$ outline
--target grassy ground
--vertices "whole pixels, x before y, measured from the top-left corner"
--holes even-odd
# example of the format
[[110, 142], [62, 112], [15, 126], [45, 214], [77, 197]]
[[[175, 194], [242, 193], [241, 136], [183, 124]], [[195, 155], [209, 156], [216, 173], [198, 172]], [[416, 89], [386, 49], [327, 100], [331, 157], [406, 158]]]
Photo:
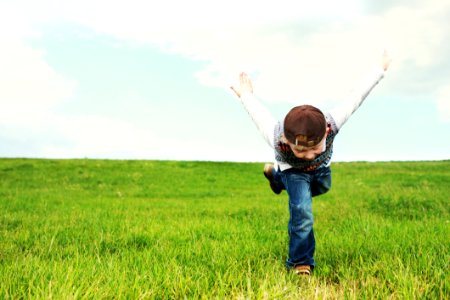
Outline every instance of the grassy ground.
[[39, 298], [74, 299], [83, 298], [162, 299], [179, 298], [284, 299], [297, 298], [320, 299], [448, 299], [450, 294], [449, 262], [450, 222], [449, 210], [450, 182], [450, 162], [354, 163], [337, 163], [333, 165], [333, 187], [329, 193], [314, 199], [317, 268], [311, 278], [299, 278], [285, 271], [284, 265], [287, 249], [287, 196], [272, 194], [263, 176], [261, 164], [192, 162], [0, 159], [0, 299]]

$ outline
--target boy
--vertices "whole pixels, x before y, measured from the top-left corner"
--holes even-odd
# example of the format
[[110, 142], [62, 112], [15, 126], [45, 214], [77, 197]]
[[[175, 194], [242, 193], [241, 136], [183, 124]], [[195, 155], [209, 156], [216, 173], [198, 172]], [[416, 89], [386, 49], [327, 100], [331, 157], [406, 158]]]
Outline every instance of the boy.
[[267, 163], [264, 167], [264, 174], [268, 181], [273, 192], [279, 194], [284, 190], [288, 192], [290, 218], [288, 223], [289, 245], [289, 251], [286, 266], [297, 274], [302, 275], [310, 275], [315, 265], [314, 257], [315, 245], [313, 226], [312, 197], [326, 193], [331, 188], [331, 174], [330, 165], [334, 138], [346, 121], [361, 104], [378, 82], [382, 79], [390, 64], [390, 59], [385, 51], [382, 57], [381, 64], [361, 86], [353, 92], [345, 103], [325, 114], [313, 106], [309, 105], [303, 105], [295, 107], [289, 111], [282, 122], [277, 122], [270, 113], [253, 95], [253, 89], [251, 80], [245, 73], [241, 73], [239, 86], [231, 88], [238, 97], [251, 117], [268, 144], [275, 150], [275, 165]]

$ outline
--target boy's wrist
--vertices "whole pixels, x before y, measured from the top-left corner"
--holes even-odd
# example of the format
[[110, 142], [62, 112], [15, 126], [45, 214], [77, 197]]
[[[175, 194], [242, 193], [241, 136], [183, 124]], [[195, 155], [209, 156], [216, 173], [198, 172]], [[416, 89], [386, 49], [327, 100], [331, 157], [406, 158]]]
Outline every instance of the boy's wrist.
[[254, 94], [250, 91], [243, 91], [240, 96], [241, 98], [244, 97], [251, 96]]

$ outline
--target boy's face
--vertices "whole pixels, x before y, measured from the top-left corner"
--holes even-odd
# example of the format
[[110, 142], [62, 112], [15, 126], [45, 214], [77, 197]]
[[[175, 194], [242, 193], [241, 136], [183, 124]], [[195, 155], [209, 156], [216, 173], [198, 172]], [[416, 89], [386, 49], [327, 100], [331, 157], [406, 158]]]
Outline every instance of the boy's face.
[[300, 146], [302, 145], [296, 145], [288, 141], [287, 142], [296, 157], [305, 160], [313, 160], [325, 150], [325, 148], [326, 138], [329, 132], [329, 128], [327, 128], [327, 129], [324, 136], [320, 142], [314, 146], [310, 147]]

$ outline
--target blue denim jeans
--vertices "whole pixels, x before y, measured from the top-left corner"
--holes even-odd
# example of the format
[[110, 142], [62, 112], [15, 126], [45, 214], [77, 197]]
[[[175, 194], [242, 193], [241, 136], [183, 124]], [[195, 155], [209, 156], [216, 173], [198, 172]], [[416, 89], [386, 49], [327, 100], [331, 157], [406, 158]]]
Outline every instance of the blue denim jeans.
[[326, 193], [331, 188], [331, 171], [329, 167], [323, 167], [313, 171], [307, 172], [302, 172], [292, 168], [284, 171], [274, 170], [273, 174], [275, 183], [278, 184], [287, 191], [289, 198], [289, 209], [290, 217], [288, 225], [289, 243], [289, 254], [286, 263], [287, 268], [292, 268], [298, 265], [306, 265], [315, 266], [314, 256], [315, 246], [315, 241], [313, 227], [312, 197]]

